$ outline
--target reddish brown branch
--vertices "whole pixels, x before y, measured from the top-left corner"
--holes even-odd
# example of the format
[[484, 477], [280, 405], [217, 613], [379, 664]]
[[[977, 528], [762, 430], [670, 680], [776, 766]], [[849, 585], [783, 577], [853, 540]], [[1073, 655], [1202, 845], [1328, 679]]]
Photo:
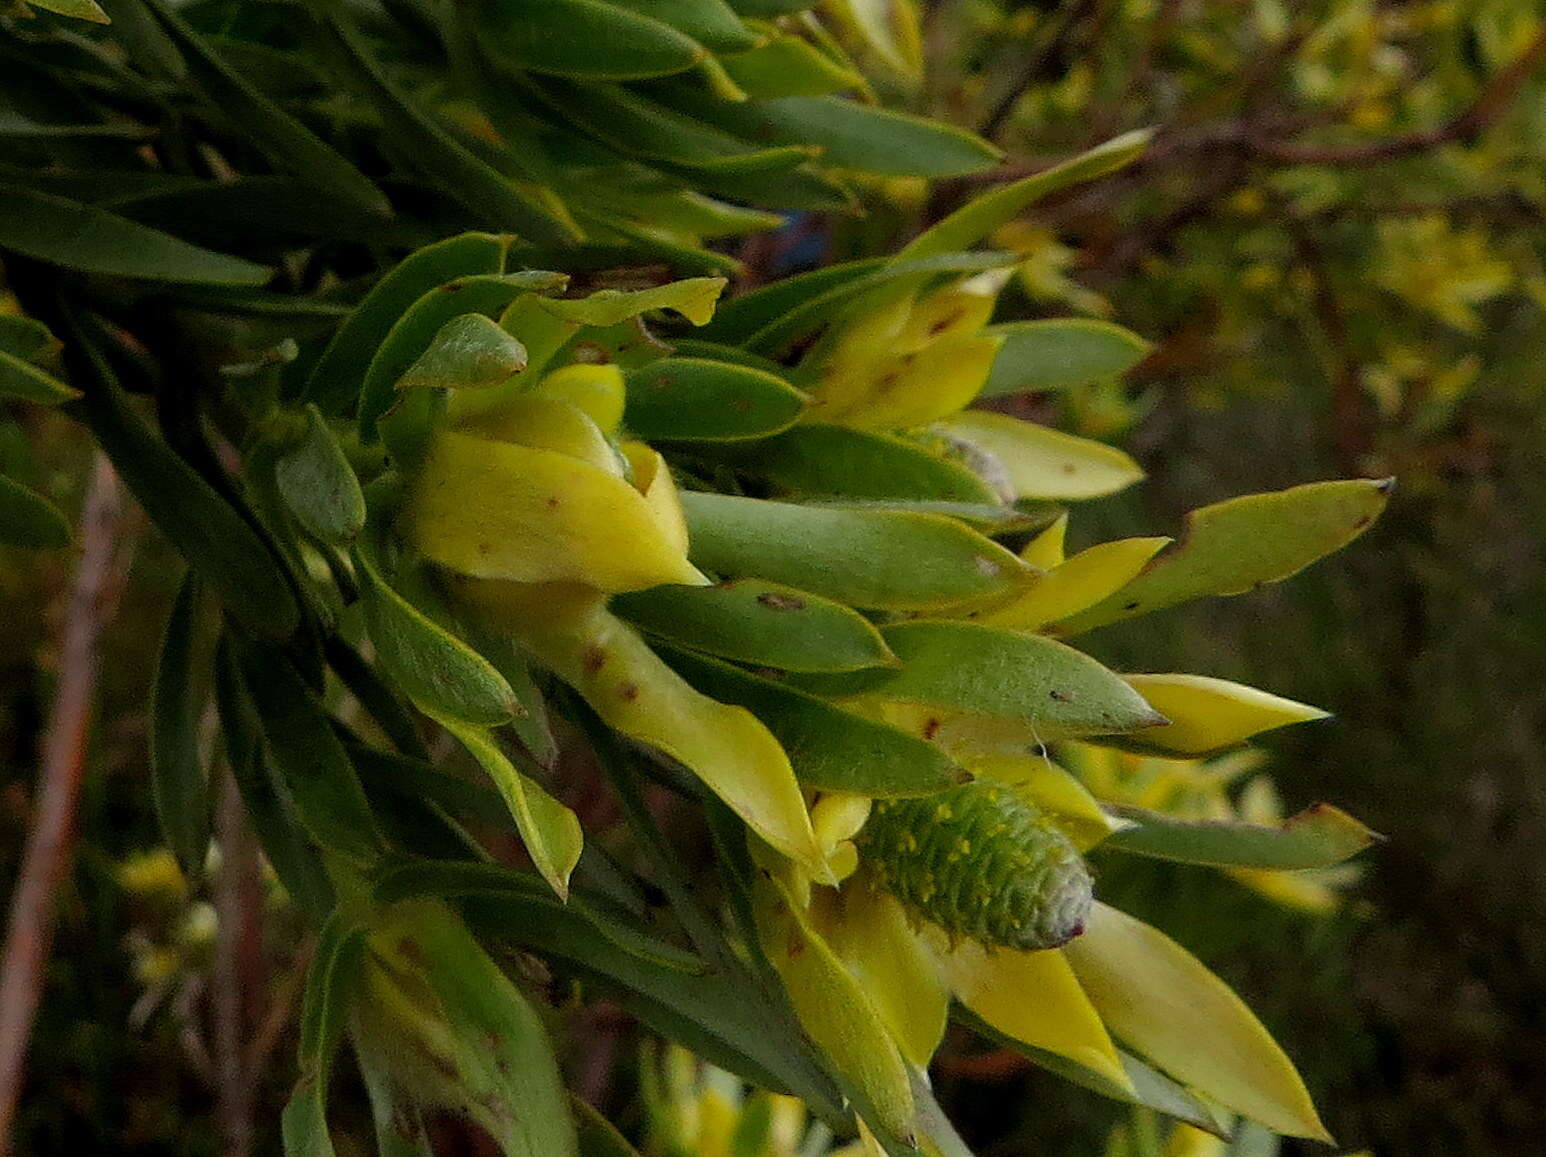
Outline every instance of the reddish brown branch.
[[257, 1072], [252, 1068], [248, 1042], [260, 1016], [267, 985], [262, 940], [262, 876], [256, 842], [245, 819], [241, 798], [230, 776], [225, 777], [215, 818], [222, 862], [213, 887], [218, 922], [210, 997], [213, 1017], [213, 1053], [217, 1117], [225, 1140], [225, 1157], [247, 1157], [254, 1143]]
[[52, 941], [57, 895], [67, 876], [72, 857], [80, 790], [100, 668], [99, 641], [117, 601], [120, 570], [115, 564], [122, 519], [119, 482], [104, 457], [98, 455], [82, 509], [81, 553], [62, 628], [57, 686], [41, 755], [38, 792], [10, 910], [0, 974], [0, 1157], [11, 1153], [28, 1041], [42, 990], [44, 968]]

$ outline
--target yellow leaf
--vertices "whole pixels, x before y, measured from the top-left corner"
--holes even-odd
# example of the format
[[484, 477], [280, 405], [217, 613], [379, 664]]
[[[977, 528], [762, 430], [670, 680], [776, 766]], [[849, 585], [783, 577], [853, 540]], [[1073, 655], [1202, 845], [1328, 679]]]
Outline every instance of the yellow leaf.
[[662, 456], [643, 442], [629, 442], [620, 447], [633, 470], [635, 487], [642, 493], [655, 518], [660, 531], [671, 544], [685, 556], [689, 545], [689, 532], [673, 477]]
[[800, 790], [785, 752], [765, 726], [747, 710], [720, 703], [695, 691], [648, 647], [641, 635], [606, 610], [602, 593], [582, 588], [459, 579], [452, 584], [457, 593], [480, 609], [490, 621], [512, 632], [519, 644], [578, 692], [610, 727], [683, 763], [730, 806], [768, 843], [809, 871], [825, 878], [825, 867]]
[[1122, 824], [1105, 812], [1079, 779], [1043, 755], [1035, 754], [1005, 753], [975, 755], [951, 752], [951, 756], [976, 775], [992, 778], [1014, 788], [1038, 807], [1049, 814], [1083, 852], [1096, 844]]
[[916, 353], [929, 345], [958, 337], [974, 335], [990, 320], [997, 300], [997, 291], [1003, 282], [990, 285], [970, 279], [955, 285], [920, 297], [914, 304], [892, 350], [898, 354]]
[[891, 357], [874, 368], [867, 393], [836, 421], [862, 429], [901, 429], [921, 426], [959, 411], [979, 393], [987, 378], [1004, 339], [996, 336], [972, 335], [930, 343], [918, 352]]
[[561, 453], [580, 460], [616, 477], [623, 478], [622, 462], [601, 429], [586, 412], [573, 403], [555, 398], [528, 395], [509, 399], [500, 408], [460, 425], [460, 431], [467, 435]]
[[532, 396], [565, 401], [583, 410], [605, 434], [615, 434], [621, 422], [625, 406], [625, 384], [622, 370], [616, 364], [598, 364], [576, 363], [556, 370], [546, 375], [532, 391]]
[[1034, 630], [1091, 606], [1128, 584], [1154, 555], [1172, 540], [1166, 537], [1121, 539], [1091, 547], [1056, 565], [1034, 580], [1010, 602], [977, 616], [977, 621], [991, 625], [1028, 630]]
[[1331, 1141], [1294, 1066], [1240, 998], [1181, 946], [1151, 927], [1098, 902], [1093, 907], [1086, 932], [1061, 950], [1104, 1022], [1115, 1035], [1177, 1079], [1225, 1107], [1257, 1121], [1278, 1133]]
[[957, 999], [987, 1024], [1011, 1039], [1062, 1056], [1130, 1090], [1131, 1082], [1102, 1021], [1063, 955], [1068, 949], [1030, 952], [999, 948], [990, 951], [968, 939], [953, 947], [945, 943], [944, 933], [928, 933]]
[[810, 353], [802, 364], [819, 366], [819, 375], [810, 393], [811, 403], [798, 421], [807, 423], [841, 422], [869, 391], [877, 366], [888, 358], [910, 315], [914, 299], [910, 293], [899, 293], [889, 287], [856, 302], [838, 331]]
[[1065, 560], [1065, 546], [1068, 517], [1066, 512], [1057, 517], [1052, 524], [1033, 538], [1020, 553], [1022, 560], [1044, 571], [1053, 569]]
[[997, 458], [1018, 497], [1056, 499], [1085, 499], [1113, 493], [1143, 478], [1143, 472], [1128, 455], [1113, 447], [1001, 414], [981, 411], [969, 411], [938, 421], [933, 428], [951, 438], [961, 440]]
[[1203, 756], [1239, 744], [1254, 735], [1290, 724], [1325, 718], [1329, 714], [1318, 708], [1225, 680], [1186, 674], [1141, 674], [1123, 676], [1170, 723], [1140, 731], [1130, 737], [1135, 744], [1185, 756]]
[[933, 958], [913, 931], [900, 904], [889, 895], [876, 889], [862, 874], [844, 885], [830, 935], [831, 946], [873, 1001], [898, 1044], [904, 1057], [916, 1067], [926, 1067], [944, 1034], [950, 997]]
[[529, 583], [578, 582], [612, 593], [671, 583], [704, 586], [708, 581], [689, 563], [670, 531], [662, 529], [655, 507], [628, 482], [567, 454], [447, 432], [435, 439], [401, 523], [404, 534], [430, 560], [464, 575]]
[[[775, 873], [761, 873], [756, 885], [758, 937], [764, 952], [783, 980], [792, 1004], [805, 1031], [867, 1099], [881, 1127], [908, 1139], [915, 1133], [914, 1103], [905, 1063], [875, 1003], [822, 936], [812, 920]], [[817, 889], [812, 899], [819, 903], [836, 903], [836, 896], [827, 889]]]

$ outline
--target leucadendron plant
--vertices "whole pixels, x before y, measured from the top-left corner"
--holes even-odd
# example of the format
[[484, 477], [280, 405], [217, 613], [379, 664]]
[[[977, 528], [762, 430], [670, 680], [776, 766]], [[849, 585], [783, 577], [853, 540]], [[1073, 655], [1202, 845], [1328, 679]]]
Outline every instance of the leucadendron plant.
[[[1284, 579], [1358, 536], [1386, 505], [1389, 483], [1355, 478], [1232, 499], [1193, 512], [1178, 535], [1107, 542], [1065, 557], [1066, 504], [1121, 491], [1143, 475], [1125, 453], [993, 410], [993, 397], [1109, 378], [1145, 356], [1143, 341], [1105, 321], [993, 322], [1018, 256], [979, 248], [1039, 198], [1123, 166], [1144, 147], [1138, 134], [969, 201], [892, 255], [828, 266], [722, 301], [728, 259], [699, 246], [707, 236], [767, 220], [706, 194], [789, 208], [847, 175], [959, 173], [993, 158], [975, 139], [830, 94], [864, 90], [835, 37], [864, 36], [880, 65], [906, 71], [911, 11], [748, 0], [267, 6], [111, 0], [100, 37], [10, 21], [39, 90], [72, 85], [79, 101], [19, 136], [48, 163], [0, 171], [0, 249], [15, 302], [0, 326], [0, 392], [20, 405], [56, 405], [81, 422], [186, 565], [150, 694], [152, 791], [168, 849], [197, 886], [211, 841], [204, 710], [213, 701], [222, 754], [284, 896], [317, 937], [299, 1028], [299, 1075], [282, 1124], [291, 1157], [329, 1157], [328, 1078], [347, 1041], [369, 1094], [382, 1154], [425, 1153], [429, 1117], [459, 1113], [511, 1157], [614, 1157], [634, 1152], [613, 1126], [566, 1090], [550, 1036], [569, 995], [614, 1001], [646, 1028], [816, 1117], [805, 1143], [893, 1157], [967, 1153], [931, 1093], [926, 1071], [951, 1018], [1094, 1091], [1221, 1136], [1238, 1117], [1280, 1134], [1327, 1139], [1298, 1073], [1255, 1017], [1219, 979], [1164, 934], [1102, 903], [1084, 855], [1094, 847], [1269, 876], [1341, 864], [1375, 837], [1334, 807], [1267, 824], [1155, 792], [1102, 760], [1202, 761], [1319, 710], [1201, 675], [1111, 672], [1069, 642], [1104, 624]], [[9, 479], [0, 484], [0, 535], [30, 548], [62, 545], [69, 524], [43, 497]], [[621, 802], [627, 836], [598, 840], [569, 805], [575, 776], [604, 776]], [[657, 820], [661, 798], [678, 801], [671, 834]]]

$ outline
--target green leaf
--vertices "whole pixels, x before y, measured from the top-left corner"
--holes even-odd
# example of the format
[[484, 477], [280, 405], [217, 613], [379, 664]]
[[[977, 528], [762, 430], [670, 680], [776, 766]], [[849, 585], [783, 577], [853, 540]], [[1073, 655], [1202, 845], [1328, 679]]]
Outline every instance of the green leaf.
[[910, 438], [882, 432], [858, 430], [839, 425], [813, 424], [799, 426], [753, 446], [737, 447], [731, 461], [736, 469], [768, 481], [780, 492], [797, 497], [832, 497], [994, 505], [999, 497], [988, 482], [961, 463], [950, 460]]
[[78, 397], [80, 393], [22, 358], [0, 349], [0, 398], [13, 398], [48, 405], [58, 405]]
[[580, 1157], [639, 1157], [638, 1153], [612, 1124], [596, 1110], [578, 1096], [570, 1094], [570, 1107], [575, 1119]]
[[278, 168], [324, 188], [339, 197], [387, 217], [393, 210], [381, 191], [350, 162], [248, 82], [224, 61], [181, 17], [160, 0], [141, 0], [179, 51], [187, 68], [187, 81], [201, 92], [206, 102], [237, 127], [248, 142]]
[[714, 318], [696, 333], [699, 338], [732, 345], [740, 345], [781, 318], [791, 310], [801, 306], [811, 299], [842, 292], [859, 292], [859, 287], [845, 291], [845, 285], [884, 270], [887, 262], [882, 258], [868, 258], [824, 267], [780, 279], [721, 304]]
[[326, 1126], [326, 1099], [333, 1058], [341, 1043], [350, 1006], [361, 975], [366, 929], [340, 910], [335, 910], [322, 927], [308, 974], [301, 1015], [299, 1055], [300, 1076], [281, 1117], [281, 1129], [286, 1157], [332, 1157], [335, 1151]]
[[802, 591], [757, 579], [742, 579], [707, 587], [664, 585], [616, 596], [611, 603], [613, 611], [653, 635], [699, 651], [763, 667], [800, 671], [843, 671], [892, 664], [895, 660], [872, 623], [845, 605]]
[[1065, 636], [1204, 596], [1237, 594], [1289, 577], [1359, 536], [1382, 513], [1394, 488], [1394, 480], [1359, 479], [1308, 484], [1280, 491], [1244, 496], [1192, 511], [1187, 516], [1178, 543], [1157, 556], [1132, 582], [1098, 604], [1048, 629]]
[[568, 280], [564, 275], [536, 270], [504, 274], [476, 274], [457, 278], [423, 293], [392, 325], [370, 357], [361, 388], [358, 417], [362, 437], [369, 442], [376, 437], [376, 423], [400, 397], [396, 386], [432, 345], [444, 325], [456, 317], [471, 313], [494, 313], [502, 310], [524, 292], [559, 288]]
[[335, 904], [332, 884], [318, 851], [292, 819], [291, 813], [276, 791], [277, 779], [261, 740], [257, 715], [238, 668], [230, 633], [223, 633], [216, 648], [214, 689], [228, 761], [249, 821], [277, 878], [299, 910], [314, 923], [322, 922]]
[[917, 620], [881, 627], [881, 633], [901, 661], [899, 668], [800, 678], [800, 685], [824, 694], [869, 696], [947, 711], [1028, 723], [1044, 739], [1127, 730], [1155, 724], [1160, 718], [1126, 682], [1088, 656], [1046, 637], [948, 620]]
[[980, 195], [921, 234], [901, 250], [894, 260], [901, 261], [968, 249], [982, 240], [999, 227], [1012, 221], [1030, 205], [1049, 194], [1122, 168], [1141, 155], [1152, 134], [1141, 130], [1124, 134], [1066, 162]]
[[468, 313], [453, 318], [441, 327], [428, 347], [395, 384], [398, 391], [427, 388], [482, 389], [498, 385], [527, 367], [527, 354], [525, 347], [490, 318], [480, 313]]
[[801, 96], [819, 96], [845, 89], [856, 89], [863, 85], [863, 78], [798, 36], [782, 34], [753, 50], [724, 58], [720, 62], [731, 79], [753, 99]]
[[29, 317], [10, 314], [0, 314], [0, 352], [21, 360], [36, 364], [48, 358], [60, 348], [60, 343], [45, 325]]
[[988, 398], [1030, 391], [1050, 391], [1091, 383], [1123, 374], [1146, 357], [1153, 347], [1137, 335], [1109, 322], [1086, 319], [1051, 319], [1001, 324], [985, 328], [984, 334], [1006, 338], [995, 360], [988, 381], [978, 396]]
[[304, 395], [330, 414], [352, 409], [371, 359], [401, 316], [427, 292], [465, 276], [502, 273], [510, 238], [484, 233], [463, 233], [415, 251], [383, 276], [342, 324], [311, 371]]
[[460, 920], [439, 905], [422, 904], [415, 912], [407, 933], [418, 950], [414, 954], [443, 1009], [469, 1080], [469, 1092], [493, 1108], [482, 1124], [490, 1128], [506, 1157], [578, 1157], [577, 1143], [558, 1066], [547, 1031], [532, 1004], [480, 946]]
[[725, 663], [669, 648], [665, 651], [673, 667], [706, 695], [750, 709], [780, 741], [802, 786], [825, 791], [841, 791], [877, 797], [927, 795], [961, 783], [966, 774], [938, 748], [898, 729], [848, 712], [800, 689], [751, 674]]
[[945, 517], [909, 512], [799, 505], [687, 491], [680, 496], [690, 531], [690, 556], [695, 564], [729, 578], [753, 577], [782, 583], [858, 607], [904, 610], [926, 609], [1009, 592], [1032, 572], [1023, 562], [994, 542]]
[[259, 636], [284, 639], [294, 633], [301, 617], [288, 577], [272, 552], [249, 523], [184, 460], [150, 430], [133, 410], [92, 343], [81, 343], [97, 381], [75, 405], [122, 480], [144, 510], [241, 625]]
[[930, 429], [992, 456], [1000, 466], [1016, 496], [1041, 499], [1084, 499], [1112, 494], [1143, 478], [1143, 472], [1127, 454], [1115, 447], [1003, 414], [975, 410], [962, 412], [937, 421]]
[[250, 262], [205, 249], [97, 207], [12, 185], [0, 185], [0, 247], [45, 262], [85, 273], [160, 281], [236, 285], [259, 285], [268, 279], [269, 271]]
[[476, 218], [489, 226], [510, 230], [540, 244], [570, 244], [583, 239], [583, 233], [552, 192], [540, 186], [525, 187], [490, 166], [426, 114], [388, 80], [358, 34], [336, 10], [328, 14], [329, 27], [356, 77], [357, 83], [384, 120], [388, 145]]
[[201, 609], [198, 581], [191, 571], [184, 577], [169, 617], [161, 645], [151, 691], [149, 749], [152, 798], [163, 839], [189, 881], [201, 878], [210, 839], [210, 802], [206, 771], [200, 754], [199, 735], [202, 702], [196, 691], [193, 663]]
[[692, 38], [717, 53], [739, 53], [755, 47], [761, 39], [743, 24], [733, 8], [722, 0], [610, 0], [616, 5], [643, 14], [660, 21]]
[[665, 90], [667, 102], [747, 140], [767, 145], [789, 144], [821, 146], [820, 164], [882, 175], [950, 177], [986, 170], [998, 162], [1003, 155], [992, 145], [973, 134], [950, 125], [833, 96], [793, 97], [737, 103], [716, 101], [699, 90], [676, 84]]
[[544, 101], [555, 114], [619, 153], [665, 167], [680, 167], [694, 171], [695, 182], [702, 177], [713, 188], [712, 174], [769, 175], [801, 166], [818, 151], [809, 146], [788, 145], [771, 148], [745, 141], [651, 100], [628, 87], [587, 82], [548, 81], [539, 90]]
[[800, 1096], [809, 1103], [836, 1113], [837, 1094], [826, 1074], [814, 1064], [796, 1031], [784, 1018], [775, 1018], [756, 990], [747, 988], [744, 978], [708, 970], [701, 960], [689, 967], [679, 951], [658, 942], [646, 952], [637, 932], [620, 939], [617, 926], [602, 931], [573, 904], [564, 908], [550, 894], [531, 896], [476, 894], [461, 902], [462, 913], [483, 940], [514, 944], [538, 953], [612, 998], [653, 1031], [683, 1043], [709, 1061], [764, 1087]]
[[267, 749], [303, 829], [323, 848], [367, 861], [378, 855], [383, 843], [356, 772], [320, 704], [315, 700], [291, 661], [277, 648], [243, 642], [235, 651], [246, 692], [254, 705]]
[[564, 76], [623, 79], [664, 75], [691, 68], [709, 54], [701, 44], [666, 23], [602, 0], [478, 0], [468, 6], [468, 16], [479, 40], [495, 60], [510, 68]]
[[500, 673], [484, 658], [405, 599], [381, 576], [367, 550], [357, 550], [354, 556], [360, 577], [367, 629], [379, 660], [395, 684], [424, 710], [475, 725], [496, 725], [506, 722], [519, 710], [512, 689]]
[[1324, 868], [1343, 862], [1383, 838], [1331, 804], [1320, 803], [1286, 819], [1280, 828], [1226, 821], [1189, 821], [1139, 808], [1107, 804], [1104, 809], [1133, 825], [1114, 832], [1100, 846], [1149, 857], [1190, 864], [1281, 870]]
[[301, 442], [278, 458], [275, 464], [275, 478], [278, 489], [288, 508], [305, 530], [323, 542], [344, 546], [354, 540], [364, 526], [366, 514], [365, 501], [356, 475], [336, 438], [315, 405], [306, 407], [306, 430]]
[[787, 428], [797, 419], [807, 402], [805, 395], [775, 374], [722, 361], [669, 356], [627, 373], [626, 425], [633, 433], [646, 440], [687, 440], [732, 441], [763, 437]]
[[583, 847], [583, 835], [578, 819], [573, 812], [534, 781], [519, 772], [487, 729], [468, 725], [463, 721], [430, 714], [469, 751], [488, 774], [503, 796], [517, 824], [531, 859], [559, 897], [568, 896], [569, 879]]
[[32, 549], [63, 549], [71, 543], [70, 525], [63, 513], [53, 504], [35, 492], [5, 476], [0, 474], [0, 543]]

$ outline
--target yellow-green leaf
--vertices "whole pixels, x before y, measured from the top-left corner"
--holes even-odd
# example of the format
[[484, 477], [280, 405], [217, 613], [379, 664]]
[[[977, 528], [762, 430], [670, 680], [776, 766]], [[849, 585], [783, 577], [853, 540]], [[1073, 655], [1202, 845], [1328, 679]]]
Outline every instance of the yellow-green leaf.
[[1220, 1104], [1284, 1134], [1331, 1142], [1297, 1071], [1267, 1031], [1235, 993], [1178, 944], [1151, 927], [1097, 901], [1084, 934], [1062, 949], [1078, 980], [1110, 1031], [1177, 1079]]
[[821, 872], [824, 861], [787, 755], [765, 726], [750, 711], [716, 702], [697, 692], [650, 649], [638, 633], [607, 611], [599, 593], [585, 589], [485, 581], [459, 581], [453, 586], [493, 622], [510, 630], [525, 649], [578, 692], [610, 727], [683, 763], [730, 806], [768, 843], [813, 871]]
[[1143, 472], [1128, 455], [1114, 447], [1001, 414], [969, 410], [934, 423], [934, 430], [993, 456], [1002, 467], [1012, 489], [1020, 497], [1056, 499], [1086, 499], [1114, 493], [1143, 478]]
[[1126, 372], [1146, 357], [1152, 347], [1140, 337], [1112, 323], [1091, 319], [1060, 318], [1006, 323], [987, 328], [986, 334], [1003, 338], [1003, 344], [980, 396], [986, 398], [1030, 391], [1050, 391], [1100, 381]]
[[515, 767], [488, 729], [467, 723], [462, 720], [429, 712], [438, 723], [456, 737], [486, 771], [504, 797], [534, 864], [560, 897], [567, 897], [569, 879], [583, 849], [583, 833], [576, 814]]
[[1172, 548], [1155, 558], [1134, 581], [1098, 604], [1055, 625], [1056, 634], [1069, 635], [1202, 596], [1236, 594], [1289, 577], [1356, 538], [1381, 514], [1393, 489], [1393, 480], [1360, 479], [1314, 483], [1279, 491], [1243, 496], [1195, 510], [1187, 516], [1181, 538]]
[[1169, 722], [1129, 737], [1136, 746], [1169, 754], [1201, 757], [1232, 747], [1259, 733], [1295, 723], [1327, 718], [1326, 711], [1248, 686], [1216, 678], [1185, 674], [1139, 674], [1124, 676]]
[[600, 290], [584, 298], [560, 299], [541, 299], [536, 303], [537, 307], [561, 319], [596, 327], [612, 326], [651, 310], [671, 309], [696, 325], [706, 324], [712, 317], [720, 294], [727, 283], [724, 277], [702, 277], [683, 280], [652, 288], [634, 291]]
[[1032, 203], [1056, 191], [1119, 169], [1137, 158], [1146, 146], [1151, 134], [1146, 131], [1134, 131], [1110, 140], [1066, 162], [980, 195], [921, 234], [901, 250], [894, 260], [908, 260], [968, 249], [999, 227], [1012, 221]]
[[527, 358], [525, 347], [490, 318], [480, 313], [467, 313], [454, 318], [444, 324], [421, 355], [397, 380], [395, 387], [399, 391], [421, 388], [483, 389], [497, 385], [526, 368]]

